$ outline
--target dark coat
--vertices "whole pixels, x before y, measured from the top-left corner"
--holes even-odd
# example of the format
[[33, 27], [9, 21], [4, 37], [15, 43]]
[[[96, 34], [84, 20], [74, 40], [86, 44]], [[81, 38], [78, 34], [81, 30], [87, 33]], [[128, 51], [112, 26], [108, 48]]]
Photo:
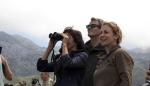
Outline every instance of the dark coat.
[[37, 63], [37, 70], [41, 71], [42, 72], [54, 72], [56, 76], [56, 81], [55, 86], [81, 86], [81, 82], [83, 78], [85, 70], [85, 62], [88, 56], [87, 53], [83, 52], [71, 52], [71, 54], [67, 54], [63, 56], [57, 55], [56, 58], [57, 58], [54, 62], [48, 63], [48, 60], [43, 60], [40, 58]]
[[98, 54], [103, 52], [104, 50], [101, 45], [99, 45], [94, 48], [91, 46], [90, 41], [88, 41], [85, 45], [85, 50], [88, 54], [88, 58], [86, 62], [86, 68], [84, 78], [82, 84], [82, 86], [94, 86], [93, 75], [96, 68], [96, 64], [98, 60], [97, 54], [98, 56]]

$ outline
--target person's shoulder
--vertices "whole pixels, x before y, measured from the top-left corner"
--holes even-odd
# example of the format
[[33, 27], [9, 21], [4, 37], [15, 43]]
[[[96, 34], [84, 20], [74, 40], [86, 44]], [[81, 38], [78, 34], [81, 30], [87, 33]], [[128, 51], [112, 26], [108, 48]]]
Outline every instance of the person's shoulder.
[[115, 52], [115, 54], [128, 54], [128, 53], [125, 49], [121, 48], [118, 48]]
[[90, 44], [90, 40], [89, 39], [86, 43], [85, 41], [85, 45], [89, 45]]
[[87, 54], [87, 52], [83, 51], [82, 51], [78, 54]]
[[121, 58], [131, 58], [129, 59], [133, 60], [132, 56], [130, 54], [126, 49], [120, 48], [116, 50], [115, 55], [116, 57]]
[[115, 58], [118, 59], [116, 58], [121, 59], [128, 59], [129, 62], [129, 60], [132, 61], [133, 65], [134, 64], [132, 56], [127, 52], [128, 51], [122, 48], [118, 48], [115, 53]]
[[117, 58], [125, 57], [132, 58], [128, 52], [124, 49], [122, 48], [118, 48], [114, 53], [114, 54], [116, 58], [119, 57]]
[[76, 53], [77, 56], [88, 57], [88, 56], [87, 52], [83, 51]]
[[90, 40], [88, 40], [85, 44], [84, 49], [87, 53], [90, 49], [91, 47], [91, 45]]
[[72, 53], [78, 55], [83, 54], [88, 54], [83, 50], [79, 51], [77, 51], [74, 53]]

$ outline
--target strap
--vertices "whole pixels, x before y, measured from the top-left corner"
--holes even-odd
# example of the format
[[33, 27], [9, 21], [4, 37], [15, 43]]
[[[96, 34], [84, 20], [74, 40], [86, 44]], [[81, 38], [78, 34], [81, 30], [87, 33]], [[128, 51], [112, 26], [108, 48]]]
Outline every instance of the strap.
[[[55, 52], [53, 48], [52, 53], [51, 62], [54, 62], [56, 58], [55, 57]], [[52, 86], [54, 86], [56, 81], [56, 77], [55, 72], [53, 75]]]
[[55, 52], [53, 48], [52, 53], [51, 62], [54, 62], [55, 60]]

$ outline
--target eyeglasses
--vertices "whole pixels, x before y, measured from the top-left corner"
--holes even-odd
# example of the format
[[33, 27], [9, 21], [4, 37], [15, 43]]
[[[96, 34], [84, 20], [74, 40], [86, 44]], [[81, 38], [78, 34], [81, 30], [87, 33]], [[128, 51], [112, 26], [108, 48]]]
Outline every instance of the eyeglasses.
[[101, 28], [101, 25], [91, 24], [87, 25], [86, 26], [87, 29], [91, 29], [96, 27]]

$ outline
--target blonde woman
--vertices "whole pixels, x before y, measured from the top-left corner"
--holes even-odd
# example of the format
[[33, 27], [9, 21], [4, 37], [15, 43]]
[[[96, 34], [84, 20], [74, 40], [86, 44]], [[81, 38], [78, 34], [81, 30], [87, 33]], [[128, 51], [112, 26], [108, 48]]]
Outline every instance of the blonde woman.
[[131, 86], [132, 78], [132, 72], [134, 63], [131, 56], [123, 49], [120, 46], [120, 44], [122, 40], [122, 33], [120, 29], [117, 24], [116, 24], [112, 22], [104, 22], [104, 23], [101, 29], [100, 36], [100, 42], [101, 44], [104, 48], [105, 52], [98, 55], [98, 61], [96, 67], [96, 69], [94, 73], [94, 86]]

